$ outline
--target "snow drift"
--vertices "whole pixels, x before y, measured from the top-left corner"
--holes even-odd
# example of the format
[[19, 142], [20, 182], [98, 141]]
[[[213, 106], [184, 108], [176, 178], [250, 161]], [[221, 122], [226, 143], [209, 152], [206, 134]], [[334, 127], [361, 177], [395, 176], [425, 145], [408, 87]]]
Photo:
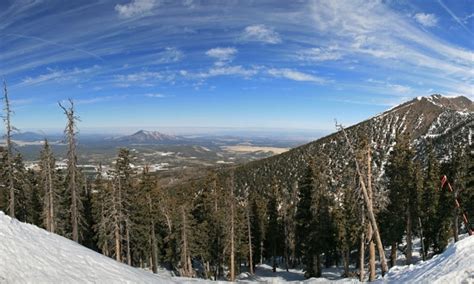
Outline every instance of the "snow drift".
[[433, 258], [415, 265], [403, 266], [396, 266], [391, 269], [385, 278], [380, 280], [381, 282], [394, 283], [461, 283], [474, 283], [474, 236], [470, 236], [450, 245], [442, 254], [434, 256]]
[[169, 283], [175, 282], [169, 277], [158, 275], [123, 264], [97, 253], [61, 236], [48, 232], [33, 225], [23, 223], [11, 218], [0, 211], [0, 283]]

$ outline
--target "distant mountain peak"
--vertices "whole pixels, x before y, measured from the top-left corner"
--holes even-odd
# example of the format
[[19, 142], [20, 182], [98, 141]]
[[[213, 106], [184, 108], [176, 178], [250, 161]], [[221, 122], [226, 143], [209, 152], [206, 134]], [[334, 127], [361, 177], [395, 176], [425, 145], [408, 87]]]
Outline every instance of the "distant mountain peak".
[[120, 137], [116, 139], [117, 141], [135, 143], [153, 143], [166, 142], [179, 140], [179, 138], [175, 136], [167, 134], [162, 133], [157, 131], [153, 131], [143, 130], [143, 129], [136, 132], [131, 135], [125, 136]]

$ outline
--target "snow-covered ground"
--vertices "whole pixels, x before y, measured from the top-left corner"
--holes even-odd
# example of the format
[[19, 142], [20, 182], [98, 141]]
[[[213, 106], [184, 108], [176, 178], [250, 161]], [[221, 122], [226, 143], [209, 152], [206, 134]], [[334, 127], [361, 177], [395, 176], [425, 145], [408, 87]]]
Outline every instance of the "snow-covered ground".
[[0, 283], [168, 283], [173, 282], [171, 278], [154, 274], [122, 264], [82, 246], [72, 241], [55, 234], [50, 233], [33, 225], [23, 223], [11, 218], [0, 211]]
[[474, 236], [466, 237], [456, 243], [450, 244], [446, 250], [441, 255], [436, 255], [432, 258], [424, 262], [420, 261], [416, 265], [402, 266], [396, 266], [391, 269], [384, 279], [379, 279], [378, 283], [437, 283], [441, 284], [448, 283], [474, 283]]
[[[99, 254], [63, 237], [48, 232], [33, 225], [23, 223], [11, 218], [0, 211], [0, 283], [150, 283], [227, 283], [223, 280], [219, 282], [175, 277], [164, 271], [157, 274], [131, 267]], [[474, 283], [474, 237], [466, 237], [460, 241], [450, 245], [444, 253], [424, 262], [414, 265], [393, 267], [384, 279], [379, 279], [377, 283]], [[332, 281], [339, 283], [357, 283], [357, 279], [339, 279], [341, 269], [324, 269], [323, 278], [314, 278], [305, 280], [301, 270], [292, 270], [286, 271], [278, 268], [275, 274], [268, 265], [259, 265], [255, 275], [243, 273], [239, 275], [238, 282], [251, 283], [285, 283], [289, 282], [310, 284], [315, 283], [325, 283]]]

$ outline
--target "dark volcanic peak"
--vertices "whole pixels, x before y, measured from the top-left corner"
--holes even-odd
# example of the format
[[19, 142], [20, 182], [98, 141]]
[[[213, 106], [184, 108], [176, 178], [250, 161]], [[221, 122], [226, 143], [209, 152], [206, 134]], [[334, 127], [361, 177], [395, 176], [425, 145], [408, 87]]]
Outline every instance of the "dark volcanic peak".
[[415, 111], [424, 112], [431, 109], [432, 110], [442, 111], [447, 110], [466, 112], [474, 112], [474, 103], [468, 98], [463, 96], [453, 97], [447, 97], [437, 94], [432, 94], [434, 95], [423, 97], [418, 97], [410, 101], [401, 104], [383, 113], [382, 115], [387, 113], [409, 108]]
[[157, 131], [140, 130], [135, 133], [131, 135], [127, 136], [123, 136], [116, 139], [118, 141], [124, 142], [139, 143], [153, 143], [166, 142], [179, 140], [179, 138], [175, 136], [161, 133]]

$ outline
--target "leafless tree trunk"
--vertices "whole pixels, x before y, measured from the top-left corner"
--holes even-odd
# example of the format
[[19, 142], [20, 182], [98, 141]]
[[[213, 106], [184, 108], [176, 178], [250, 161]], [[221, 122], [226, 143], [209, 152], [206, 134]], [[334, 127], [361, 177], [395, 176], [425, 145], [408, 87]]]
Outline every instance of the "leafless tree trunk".
[[6, 161], [7, 179], [9, 191], [9, 203], [8, 207], [9, 211], [9, 215], [13, 218], [15, 218], [15, 193], [13, 171], [13, 154], [12, 133], [15, 128], [11, 124], [11, 117], [12, 111], [10, 107], [10, 102], [8, 96], [8, 92], [6, 82], [3, 82], [4, 88], [4, 117], [3, 117], [5, 125], [6, 152]]
[[151, 196], [149, 193], [147, 197], [148, 201], [150, 218], [150, 238], [152, 251], [151, 260], [151, 264], [153, 273], [157, 273], [157, 249], [156, 244], [155, 225], [153, 215], [153, 210]]
[[365, 277], [365, 213], [364, 206], [362, 206], [361, 213], [361, 220], [362, 228], [360, 238], [359, 261], [359, 279], [362, 283], [363, 282]]
[[397, 244], [398, 243], [394, 242], [391, 244], [391, 248], [390, 263], [391, 267], [395, 266], [396, 265], [397, 253]]
[[[459, 213], [460, 211], [458, 206], [455, 206], [453, 212], [453, 234], [454, 242], [458, 242], [459, 238]], [[457, 200], [458, 200], [457, 197], [458, 199], [459, 186], [455, 186], [454, 195], [454, 199], [455, 197], [456, 204], [459, 204]]]
[[420, 216], [418, 219], [419, 223], [420, 233], [421, 251], [422, 259], [424, 262], [426, 259], [426, 252], [424, 244], [424, 238], [422, 226], [422, 222]]
[[406, 263], [407, 265], [411, 264], [412, 260], [412, 218], [410, 213], [408, 213], [407, 219], [406, 230], [407, 234], [406, 235], [407, 248], [406, 249]]
[[113, 202], [112, 203], [114, 215], [113, 217], [114, 219], [114, 226], [115, 246], [115, 251], [116, 261], [120, 262], [122, 261], [121, 256], [121, 244], [120, 225], [120, 221], [118, 213], [117, 202], [118, 204], [115, 182], [112, 182], [113, 195], [112, 198]]
[[359, 181], [362, 191], [364, 199], [368, 213], [369, 220], [372, 226], [377, 244], [378, 251], [381, 264], [382, 275], [383, 277], [388, 270], [387, 262], [386, 264], [385, 254], [378, 227], [373, 209], [373, 205], [368, 195], [368, 193], [364, 178], [361, 172], [359, 164], [356, 157], [354, 148], [347, 135], [347, 134], [342, 126], [339, 126], [348, 144], [350, 150], [355, 159], [356, 169], [359, 177]]
[[69, 99], [70, 106], [67, 108], [63, 106], [60, 102], [58, 103], [60, 107], [64, 112], [67, 118], [67, 124], [65, 130], [65, 134], [67, 138], [68, 147], [68, 151], [67, 155], [68, 159], [67, 171], [68, 179], [68, 188], [71, 195], [71, 214], [72, 236], [73, 241], [78, 242], [79, 240], [79, 226], [80, 220], [79, 210], [80, 206], [79, 187], [77, 183], [77, 173], [78, 171], [77, 164], [76, 145], [77, 147], [76, 136], [76, 123], [79, 119], [75, 114], [74, 105], [73, 101]]
[[129, 227], [130, 225], [128, 221], [126, 219], [125, 223], [126, 237], [126, 242], [127, 248], [126, 250], [127, 264], [131, 266], [131, 258], [130, 241], [130, 231]]
[[247, 223], [248, 237], [249, 255], [249, 268], [250, 274], [254, 274], [253, 259], [252, 239], [251, 231], [250, 212], [250, 202], [248, 199], [247, 206]]
[[41, 168], [41, 177], [43, 184], [45, 194], [44, 197], [44, 205], [43, 209], [44, 215], [44, 223], [47, 231], [54, 233], [56, 220], [55, 219], [55, 205], [54, 207], [55, 199], [55, 194], [52, 173], [54, 169], [54, 162], [52, 159], [52, 155], [47, 139], [44, 139], [44, 148], [41, 154], [41, 160], [40, 164]]
[[181, 206], [182, 216], [182, 230], [181, 235], [182, 233], [182, 249], [181, 258], [182, 272], [183, 276], [188, 277], [192, 277], [192, 269], [191, 256], [189, 252], [188, 239], [187, 230], [188, 226], [185, 209], [184, 206]]
[[230, 219], [231, 217], [230, 224], [231, 228], [230, 233], [230, 281], [235, 281], [235, 239], [234, 241], [235, 235], [234, 237], [235, 231], [235, 210], [234, 205], [235, 207], [234, 196], [234, 175], [232, 171], [232, 175], [230, 181], [230, 204], [231, 214]]
[[[369, 222], [368, 227], [368, 232], [369, 254], [369, 281], [374, 281], [376, 277], [375, 256], [375, 244], [373, 240], [373, 229], [371, 224]], [[372, 177], [372, 173], [371, 146], [369, 141], [367, 152], [367, 189], [370, 202], [373, 204], [373, 198]]]

